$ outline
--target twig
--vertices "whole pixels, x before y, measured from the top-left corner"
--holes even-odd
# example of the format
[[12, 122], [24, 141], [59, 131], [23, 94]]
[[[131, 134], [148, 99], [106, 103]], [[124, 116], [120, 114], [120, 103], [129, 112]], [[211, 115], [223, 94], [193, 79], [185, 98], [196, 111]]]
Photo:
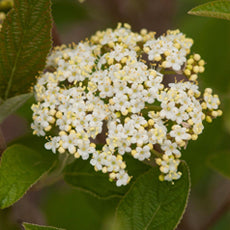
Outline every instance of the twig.
[[4, 135], [3, 134], [1, 126], [0, 127], [0, 158], [3, 152], [6, 148], [7, 147]]
[[149, 166], [154, 167], [156, 166], [155, 159], [156, 158], [152, 156], [148, 159], [144, 159], [146, 160], [142, 161], [143, 163]]
[[55, 23], [53, 23], [52, 32], [52, 36], [53, 44], [54, 48], [56, 46], [60, 46], [62, 43], [59, 35], [57, 31], [57, 29]]
[[224, 204], [215, 212], [213, 214], [208, 221], [200, 230], [207, 230], [211, 228], [212, 225], [213, 227], [215, 223], [229, 210], [230, 210], [230, 196], [229, 196]]
[[66, 153], [65, 152], [64, 156], [60, 155], [62, 156], [60, 160], [59, 158], [59, 163], [60, 163], [57, 167], [52, 173], [47, 175], [43, 178], [34, 186], [34, 190], [39, 190], [43, 189], [43, 188], [51, 185], [56, 183], [62, 179], [63, 177], [62, 172], [67, 164], [69, 163], [70, 155]]

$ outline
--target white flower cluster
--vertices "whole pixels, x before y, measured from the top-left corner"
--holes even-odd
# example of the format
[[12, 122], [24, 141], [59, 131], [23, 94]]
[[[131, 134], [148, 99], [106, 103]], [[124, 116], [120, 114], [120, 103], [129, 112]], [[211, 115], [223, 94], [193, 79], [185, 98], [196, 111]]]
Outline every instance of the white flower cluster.
[[163, 67], [167, 68], [171, 68], [176, 71], [180, 70], [182, 65], [185, 63], [186, 59], [186, 55], [190, 52], [190, 48], [193, 44], [193, 40], [191, 39], [186, 38], [184, 34], [180, 33], [179, 30], [175, 30], [177, 31], [168, 31], [167, 36], [161, 36], [157, 39], [147, 41], [144, 45], [144, 49], [148, 54], [148, 59], [152, 61], [153, 60], [158, 61], [163, 60], [161, 59], [165, 57], [165, 59], [162, 63]]
[[[181, 174], [178, 170], [181, 154], [180, 149], [186, 146], [190, 139], [195, 140], [203, 129], [203, 120], [211, 121], [222, 113], [218, 108], [220, 102], [217, 95], [212, 95], [212, 89], [206, 89], [204, 95], [200, 93], [195, 75], [203, 71], [204, 62], [198, 54], [191, 55], [187, 61], [187, 56], [190, 52], [190, 48], [193, 42], [178, 31], [169, 31], [164, 35], [156, 39], [155, 34], [144, 29], [139, 33], [132, 32], [128, 24], [120, 25], [114, 30], [99, 31], [88, 40], [83, 41], [76, 45], [57, 47], [48, 58], [46, 71], [39, 76], [35, 89], [37, 104], [32, 105], [33, 115], [32, 127], [36, 135], [47, 137], [48, 141], [45, 145], [46, 149], [61, 153], [68, 152], [77, 158], [88, 159], [96, 171], [108, 172], [110, 179], [116, 181], [117, 186], [126, 185], [131, 179], [126, 169], [125, 155], [130, 154], [136, 159], [147, 163], [151, 156], [157, 155], [156, 162], [159, 166], [161, 172], [160, 179], [170, 181], [180, 178]], [[167, 70], [184, 76], [184, 80], [167, 83], [163, 83], [167, 78]], [[95, 140], [102, 132], [105, 136], [103, 147], [99, 149], [95, 144]]]

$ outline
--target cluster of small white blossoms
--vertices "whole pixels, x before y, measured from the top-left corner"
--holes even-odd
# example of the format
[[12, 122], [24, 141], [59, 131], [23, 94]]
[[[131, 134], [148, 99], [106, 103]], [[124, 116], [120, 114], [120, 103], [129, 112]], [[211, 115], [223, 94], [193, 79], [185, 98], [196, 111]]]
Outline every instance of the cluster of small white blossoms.
[[[115, 30], [110, 29], [99, 31], [88, 40], [83, 41], [75, 45], [57, 47], [48, 58], [46, 71], [40, 75], [35, 86], [35, 92], [37, 103], [32, 106], [33, 114], [32, 128], [37, 136], [46, 136], [47, 142], [44, 148], [61, 153], [67, 152], [76, 158], [89, 159], [90, 164], [98, 171], [109, 174], [109, 178], [119, 186], [128, 184], [131, 178], [126, 169], [125, 155], [130, 155], [139, 161], [143, 161], [148, 164], [151, 156], [156, 156], [155, 160], [161, 171], [160, 180], [172, 181], [180, 178], [181, 174], [178, 170], [181, 154], [181, 148], [185, 148], [189, 140], [196, 140], [203, 129], [203, 120], [210, 122], [222, 113], [218, 108], [220, 102], [218, 96], [212, 94], [212, 90], [208, 88], [202, 96], [199, 90], [197, 79], [198, 74], [204, 70], [204, 62], [197, 53], [188, 57], [193, 41], [177, 30], [169, 32], [155, 39], [155, 34], [144, 29], [139, 33], [132, 32], [129, 24], [119, 25]], [[167, 78], [168, 71], [185, 76], [184, 80], [167, 83], [163, 83]], [[105, 136], [103, 148], [98, 148], [95, 143], [97, 136], [103, 132]]]

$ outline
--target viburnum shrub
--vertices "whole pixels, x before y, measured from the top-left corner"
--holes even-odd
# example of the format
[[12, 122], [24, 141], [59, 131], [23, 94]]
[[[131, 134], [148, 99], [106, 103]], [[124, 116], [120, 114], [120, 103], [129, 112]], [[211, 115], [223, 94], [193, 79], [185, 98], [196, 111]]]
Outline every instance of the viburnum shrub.
[[[181, 155], [181, 148], [185, 148], [190, 140], [196, 140], [204, 128], [203, 121], [211, 122], [215, 118], [221, 115], [222, 111], [218, 109], [220, 101], [217, 95], [212, 93], [212, 89], [206, 88], [203, 94], [199, 91], [198, 75], [204, 72], [205, 63], [198, 54], [191, 54], [190, 49], [193, 43], [192, 39], [188, 38], [178, 30], [169, 30], [163, 35], [155, 38], [155, 33], [144, 29], [138, 33], [132, 32], [130, 25], [119, 23], [116, 29], [108, 29], [104, 31], [99, 31], [88, 39], [77, 44], [65, 45], [56, 48], [48, 57], [45, 72], [41, 73], [34, 88], [37, 103], [32, 105], [33, 115], [33, 122], [31, 126], [37, 136], [45, 136], [47, 140], [45, 148], [55, 153], [67, 153], [84, 160], [90, 159], [89, 163], [93, 166], [96, 171], [101, 171], [109, 174], [110, 181], [116, 181], [116, 186], [127, 185], [132, 177], [127, 171], [124, 157], [127, 153], [140, 161], [149, 161], [154, 157], [161, 173], [158, 179], [169, 181], [177, 180], [181, 177], [181, 173], [178, 169]], [[104, 132], [104, 138], [101, 142], [102, 146], [99, 150], [96, 144], [97, 136]], [[174, 77], [168, 80], [169, 74]]]
[[[227, 148], [222, 143], [228, 138], [229, 116], [225, 116], [226, 128], [215, 141], [216, 131], [212, 133], [208, 128], [201, 140], [202, 145], [191, 148], [189, 142], [196, 141], [204, 129], [205, 124], [222, 115], [219, 96], [210, 88], [200, 87], [200, 78], [205, 70], [205, 62], [198, 53], [192, 51], [193, 40], [178, 30], [168, 30], [162, 36], [143, 28], [140, 32], [132, 32], [130, 24], [120, 22], [115, 29], [109, 28], [103, 31], [98, 31], [90, 37], [76, 44], [61, 45], [52, 17], [51, 10], [51, 0], [0, 0], [0, 181], [0, 208], [4, 209], [13, 205], [28, 191], [32, 193], [63, 179], [68, 184], [75, 188], [95, 196], [82, 199], [80, 191], [67, 199], [62, 193], [58, 213], [52, 200], [52, 213], [60, 225], [72, 230], [65, 224], [72, 222], [64, 217], [78, 219], [84, 216], [81, 223], [73, 223], [74, 229], [87, 229], [92, 225], [93, 229], [122, 230], [176, 229], [185, 211], [191, 187], [189, 165], [194, 173], [194, 164], [200, 169], [194, 174], [201, 177], [200, 170], [205, 168], [206, 156], [201, 154], [201, 150], [209, 153], [210, 149]], [[0, 229], [18, 229], [24, 227], [25, 230], [52, 229], [62, 230], [60, 228], [41, 226], [29, 223], [21, 223], [25, 219], [30, 221], [29, 215], [25, 218], [21, 216], [27, 206], [17, 205], [0, 214]], [[230, 0], [219, 0], [193, 8], [190, 14], [216, 17], [230, 20]], [[222, 150], [215, 155], [208, 154], [208, 165], [225, 176], [230, 177], [228, 163], [230, 159], [229, 150]], [[14, 119], [13, 128], [21, 125], [22, 120], [11, 117], [5, 123], [5, 119], [15, 112], [24, 118], [23, 122], [29, 122], [29, 127], [20, 137], [8, 142], [7, 137], [8, 126]], [[227, 209], [229, 201], [221, 208], [202, 229], [209, 229]], [[50, 192], [51, 196], [65, 187], [60, 183]], [[230, 96], [222, 90], [223, 107]], [[15, 214], [20, 216], [14, 226], [9, 222]], [[112, 217], [107, 222], [105, 216], [112, 212]], [[219, 47], [210, 51], [214, 54], [222, 49]], [[41, 210], [49, 222], [49, 218], [41, 205]], [[47, 195], [48, 188], [38, 195]], [[95, 204], [97, 211], [88, 210]], [[218, 142], [217, 146], [206, 142]], [[185, 220], [182, 226], [190, 226]], [[183, 159], [191, 160], [188, 165]], [[214, 72], [215, 82], [219, 82]], [[222, 59], [228, 59], [226, 53]], [[213, 129], [221, 126], [217, 123]], [[90, 213], [97, 213], [93, 218]], [[223, 80], [228, 84], [227, 78]]]

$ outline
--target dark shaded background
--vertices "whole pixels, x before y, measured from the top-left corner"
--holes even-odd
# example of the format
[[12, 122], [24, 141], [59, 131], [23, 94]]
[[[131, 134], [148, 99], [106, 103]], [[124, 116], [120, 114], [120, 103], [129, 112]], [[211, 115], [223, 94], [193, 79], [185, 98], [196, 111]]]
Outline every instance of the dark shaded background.
[[[230, 150], [230, 35], [230, 22], [222, 20], [205, 18], [187, 15], [188, 11], [195, 6], [206, 1], [194, 0], [87, 0], [82, 5], [76, 0], [53, 0], [53, 15], [60, 38], [63, 43], [77, 42], [92, 34], [98, 30], [102, 30], [108, 27], [115, 27], [118, 22], [127, 22], [132, 25], [133, 30], [137, 31], [143, 28], [156, 31], [159, 35], [169, 29], [179, 29], [195, 41], [192, 51], [200, 53], [207, 63], [205, 72], [200, 78], [202, 88], [211, 87], [221, 98], [224, 116], [216, 120], [211, 124], [206, 124], [203, 134], [194, 142], [189, 143], [188, 148], [184, 151], [183, 157], [188, 163], [191, 169], [192, 189], [188, 207], [181, 224], [177, 229], [186, 230], [199, 230], [203, 229], [220, 230], [230, 230], [230, 213], [229, 209], [230, 197], [230, 181], [208, 168], [206, 159], [212, 154], [225, 149]], [[20, 229], [14, 224], [26, 221], [41, 224], [46, 224], [65, 228], [69, 230], [109, 230], [117, 200], [102, 201], [82, 192], [72, 189], [62, 182], [39, 192], [30, 192], [20, 201], [4, 212], [0, 211], [0, 230]], [[5, 121], [2, 127], [5, 136], [8, 141], [14, 136], [27, 130], [27, 124], [18, 117], [14, 116]], [[29, 110], [24, 106], [18, 113], [29, 118], [30, 114]], [[24, 124], [19, 126], [18, 123]]]

